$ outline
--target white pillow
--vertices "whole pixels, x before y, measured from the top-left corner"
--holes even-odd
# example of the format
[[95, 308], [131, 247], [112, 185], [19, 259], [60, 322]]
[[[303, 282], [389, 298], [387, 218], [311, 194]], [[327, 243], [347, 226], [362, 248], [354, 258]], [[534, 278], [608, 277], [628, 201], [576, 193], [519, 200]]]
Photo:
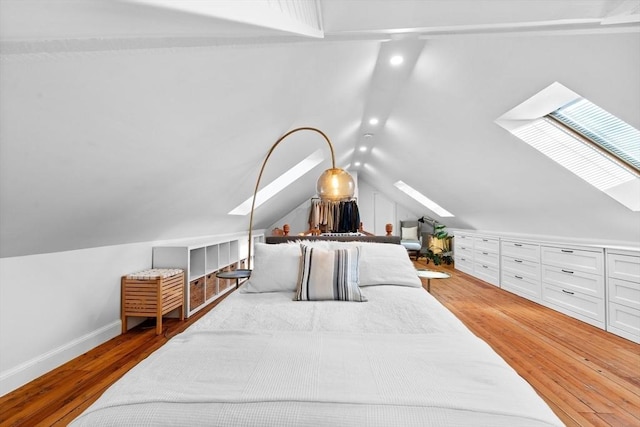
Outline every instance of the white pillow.
[[242, 292], [249, 293], [274, 292], [292, 292], [296, 290], [301, 254], [300, 245], [255, 243], [254, 248], [255, 254], [252, 273], [249, 279], [242, 288]]
[[414, 227], [402, 227], [401, 230], [401, 240], [418, 240], [418, 231], [417, 233], [418, 227], [416, 226]]
[[301, 257], [300, 278], [294, 300], [301, 301], [316, 301], [331, 300], [364, 302], [368, 300], [362, 294], [358, 285], [358, 274], [359, 246], [353, 246], [326, 250], [316, 247], [307, 246], [303, 244], [301, 248]]
[[413, 287], [421, 287], [422, 285], [415, 268], [408, 255], [406, 250], [402, 245], [386, 243], [358, 242], [330, 242], [330, 248], [338, 248], [356, 244], [361, 248], [360, 252], [359, 267], [359, 278], [360, 286], [389, 285], [395, 285]]

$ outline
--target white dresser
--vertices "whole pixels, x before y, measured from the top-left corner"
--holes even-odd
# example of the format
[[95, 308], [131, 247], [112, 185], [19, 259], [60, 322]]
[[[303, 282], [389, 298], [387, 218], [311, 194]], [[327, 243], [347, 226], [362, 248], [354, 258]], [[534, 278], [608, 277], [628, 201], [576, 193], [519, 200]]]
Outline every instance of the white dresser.
[[540, 303], [542, 298], [541, 274], [540, 259], [540, 245], [535, 243], [530, 243], [517, 240], [501, 240], [501, 260], [502, 264], [501, 273], [501, 287], [507, 290], [531, 300]]
[[500, 286], [500, 243], [498, 238], [484, 235], [478, 235], [473, 237], [473, 256], [474, 264], [473, 275], [487, 282], [496, 286]]
[[456, 233], [454, 240], [454, 254], [455, 268], [465, 273], [473, 275], [474, 267], [474, 238], [472, 234], [460, 233]]
[[606, 259], [607, 281], [607, 330], [615, 334], [636, 342], [640, 344], [640, 253], [613, 249], [607, 249]]
[[551, 246], [541, 245], [541, 256], [542, 303], [545, 305], [590, 324], [605, 329], [605, 293], [604, 270], [604, 252], [602, 248], [588, 248], [569, 246]]
[[616, 246], [579, 239], [556, 239], [538, 236], [515, 234], [504, 234], [471, 230], [451, 230], [455, 238], [454, 250], [455, 268], [503, 289], [640, 344], [640, 248], [635, 245]]

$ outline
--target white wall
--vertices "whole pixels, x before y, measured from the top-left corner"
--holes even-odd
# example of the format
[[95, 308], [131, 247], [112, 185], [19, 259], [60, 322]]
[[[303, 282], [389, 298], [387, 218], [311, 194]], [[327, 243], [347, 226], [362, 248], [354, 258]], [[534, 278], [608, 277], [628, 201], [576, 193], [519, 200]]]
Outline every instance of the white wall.
[[[120, 308], [120, 280], [123, 275], [152, 267], [152, 247], [180, 240], [137, 243], [17, 257], [0, 258], [0, 395], [3, 395], [118, 335], [121, 331]], [[142, 319], [129, 319], [129, 327], [133, 325]], [[207, 236], [213, 241], [231, 234], [222, 236]]]
[[125, 274], [151, 266], [152, 243], [144, 243], [103, 247], [81, 250], [0, 259], [0, 366], [0, 393], [4, 394], [109, 339], [120, 333], [120, 277]]
[[309, 229], [309, 222], [308, 222], [310, 211], [311, 202], [309, 198], [286, 215], [267, 228], [266, 233], [268, 235], [272, 235], [272, 231], [274, 228], [278, 228], [282, 229], [284, 224], [289, 224], [290, 228], [290, 235], [296, 235], [304, 232]]

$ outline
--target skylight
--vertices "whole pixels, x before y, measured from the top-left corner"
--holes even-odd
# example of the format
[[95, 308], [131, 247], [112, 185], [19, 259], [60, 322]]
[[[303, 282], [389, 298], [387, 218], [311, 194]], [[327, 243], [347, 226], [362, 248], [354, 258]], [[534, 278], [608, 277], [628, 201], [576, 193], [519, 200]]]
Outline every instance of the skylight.
[[[297, 164], [257, 192], [256, 198], [255, 207], [256, 208], [271, 198], [322, 162], [325, 159], [321, 149], [318, 149], [310, 155]], [[246, 215], [251, 212], [252, 196], [228, 213], [230, 215]]]
[[640, 211], [640, 132], [631, 126], [556, 82], [499, 118], [496, 122], [522, 140], [598, 189], [634, 211]]
[[553, 118], [586, 137], [605, 150], [636, 169], [640, 169], [640, 132], [636, 129], [599, 107], [585, 99], [581, 98], [549, 114]]
[[427, 208], [441, 217], [454, 217], [454, 215], [449, 212], [445, 209], [412, 187], [400, 180], [393, 185], [414, 199]]
[[513, 134], [602, 191], [605, 191], [632, 180], [636, 177], [629, 171], [595, 148], [581, 141], [566, 130], [560, 127], [548, 118], [541, 118], [516, 130]]

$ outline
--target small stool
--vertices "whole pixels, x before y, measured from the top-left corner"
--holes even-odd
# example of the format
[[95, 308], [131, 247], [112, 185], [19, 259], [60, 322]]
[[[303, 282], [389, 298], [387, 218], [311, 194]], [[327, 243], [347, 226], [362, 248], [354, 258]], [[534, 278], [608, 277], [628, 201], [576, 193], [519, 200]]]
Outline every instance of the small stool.
[[162, 331], [162, 316], [180, 307], [180, 320], [184, 320], [184, 271], [180, 269], [150, 269], [123, 276], [121, 280], [121, 300], [122, 334], [127, 332], [127, 316], [146, 317], [156, 317], [156, 334], [160, 335]]

